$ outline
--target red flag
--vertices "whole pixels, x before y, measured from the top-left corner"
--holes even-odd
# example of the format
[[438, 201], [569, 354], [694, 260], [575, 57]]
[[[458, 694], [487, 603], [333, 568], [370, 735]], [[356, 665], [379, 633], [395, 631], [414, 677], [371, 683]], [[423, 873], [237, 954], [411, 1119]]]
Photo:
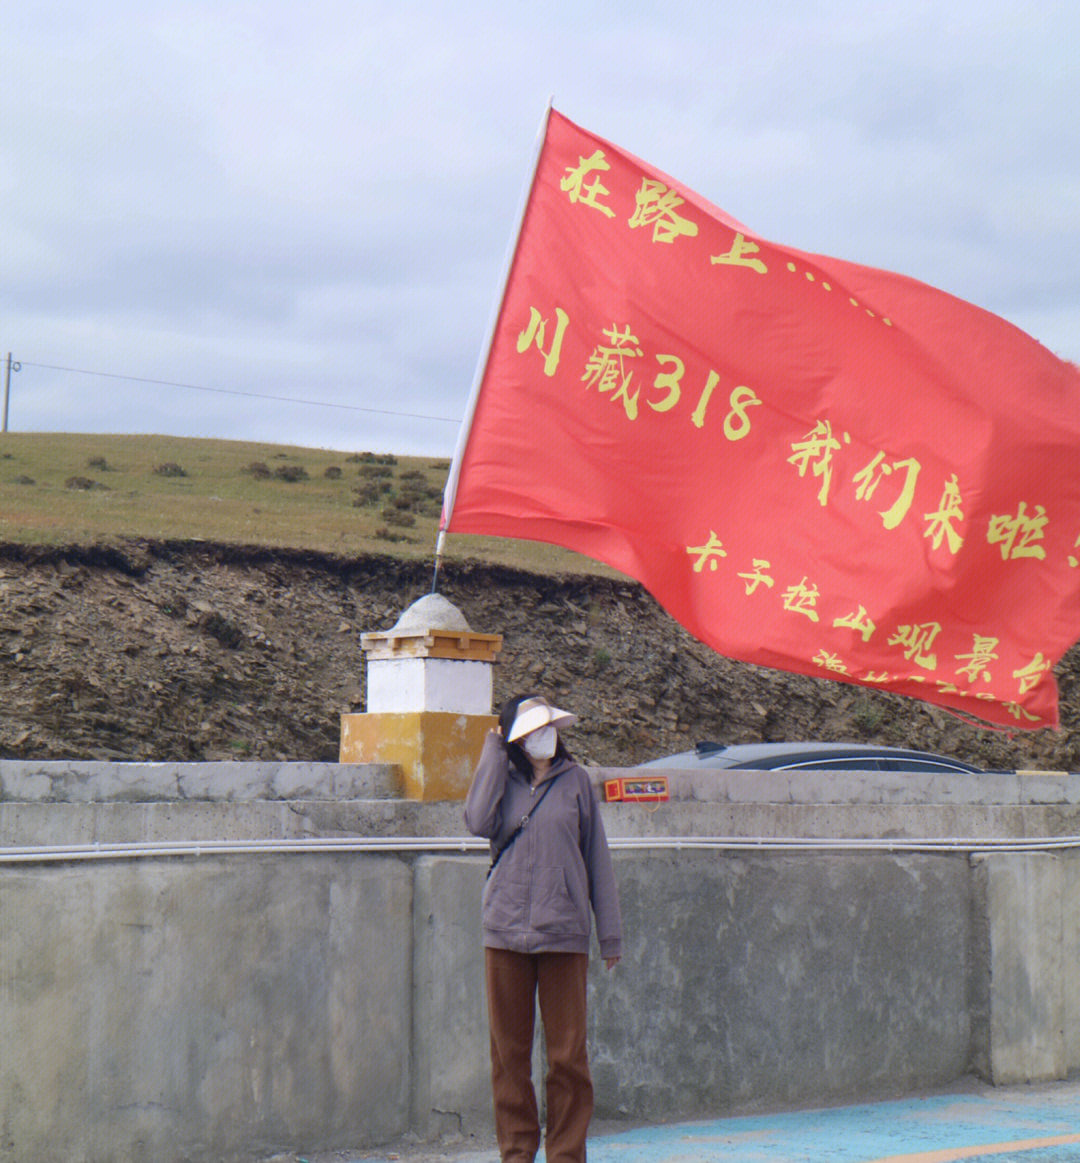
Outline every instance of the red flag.
[[733, 659], [900, 692], [1012, 727], [1057, 726], [1057, 692], [1051, 668], [1080, 632], [1080, 372], [1009, 323], [962, 300], [903, 276], [781, 247], [762, 238], [664, 174], [551, 111], [500, 309], [444, 501], [443, 530], [554, 542], [605, 562], [642, 582], [668, 612], [704, 642]]

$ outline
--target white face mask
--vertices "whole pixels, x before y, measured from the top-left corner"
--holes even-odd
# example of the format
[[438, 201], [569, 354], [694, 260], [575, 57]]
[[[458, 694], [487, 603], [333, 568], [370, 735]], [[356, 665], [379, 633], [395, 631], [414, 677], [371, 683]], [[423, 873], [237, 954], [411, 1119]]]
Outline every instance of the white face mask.
[[557, 731], [555, 727], [549, 724], [531, 732], [521, 740], [521, 745], [529, 757], [536, 759], [550, 759], [555, 753], [557, 745]]

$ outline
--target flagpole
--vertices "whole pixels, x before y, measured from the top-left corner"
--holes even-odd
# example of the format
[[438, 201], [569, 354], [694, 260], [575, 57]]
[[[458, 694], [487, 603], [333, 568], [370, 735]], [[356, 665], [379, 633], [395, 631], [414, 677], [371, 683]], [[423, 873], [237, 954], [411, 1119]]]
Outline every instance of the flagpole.
[[447, 529], [453, 513], [462, 462], [479, 399], [481, 387], [487, 371], [496, 332], [508, 289], [511, 270], [518, 250], [525, 217], [535, 184], [553, 105], [553, 97], [548, 102], [535, 142], [529, 177], [522, 192], [515, 229], [505, 257], [502, 282], [488, 326], [486, 340], [481, 350], [457, 440], [443, 496], [443, 504], [435, 551], [432, 592], [436, 592], [438, 575]]

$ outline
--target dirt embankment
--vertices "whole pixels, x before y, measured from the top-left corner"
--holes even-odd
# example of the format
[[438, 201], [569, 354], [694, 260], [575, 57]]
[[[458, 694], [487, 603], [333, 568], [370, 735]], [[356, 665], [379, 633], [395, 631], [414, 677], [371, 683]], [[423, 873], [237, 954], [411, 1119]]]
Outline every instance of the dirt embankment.
[[[337, 759], [340, 713], [365, 709], [361, 633], [391, 627], [403, 609], [430, 589], [430, 565], [374, 556], [352, 559], [208, 545], [139, 543], [107, 548], [55, 550], [0, 545], [0, 757], [143, 760], [267, 759], [328, 761]], [[582, 714], [571, 741], [580, 760], [603, 765], [629, 764], [709, 739], [725, 742], [809, 738], [877, 741], [939, 750], [995, 768], [1034, 767], [1080, 770], [1080, 650], [1074, 648], [1058, 668], [1064, 730], [1009, 734], [971, 727], [943, 711], [889, 694], [732, 663], [695, 641], [634, 584], [580, 576], [548, 578], [496, 567], [450, 563], [444, 567], [439, 590], [463, 612], [475, 631], [504, 634], [504, 649], [495, 671], [496, 701], [522, 690], [540, 690]]]

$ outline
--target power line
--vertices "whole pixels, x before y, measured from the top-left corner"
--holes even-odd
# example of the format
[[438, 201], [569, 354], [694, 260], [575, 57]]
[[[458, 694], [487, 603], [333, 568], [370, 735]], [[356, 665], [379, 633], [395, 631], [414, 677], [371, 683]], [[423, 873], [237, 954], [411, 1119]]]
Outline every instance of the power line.
[[460, 417], [454, 418], [359, 406], [325, 401], [304, 399], [232, 389], [219, 388], [82, 369], [37, 363], [21, 360], [20, 366], [102, 377], [149, 385], [164, 386], [251, 398], [362, 412], [382, 415], [460, 424]]

